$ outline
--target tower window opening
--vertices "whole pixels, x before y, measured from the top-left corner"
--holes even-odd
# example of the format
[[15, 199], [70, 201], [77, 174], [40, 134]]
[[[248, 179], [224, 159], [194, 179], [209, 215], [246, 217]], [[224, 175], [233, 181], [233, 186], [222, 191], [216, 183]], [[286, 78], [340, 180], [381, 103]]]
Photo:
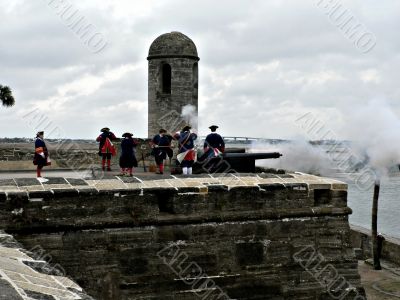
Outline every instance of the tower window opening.
[[163, 64], [162, 69], [162, 92], [166, 94], [171, 94], [171, 66], [168, 64]]

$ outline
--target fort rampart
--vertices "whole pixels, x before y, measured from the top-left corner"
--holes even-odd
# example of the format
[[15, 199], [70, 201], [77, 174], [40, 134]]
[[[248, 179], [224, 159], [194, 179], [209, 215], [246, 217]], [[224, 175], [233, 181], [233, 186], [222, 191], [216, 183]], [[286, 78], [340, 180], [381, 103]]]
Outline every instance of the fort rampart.
[[298, 173], [292, 174], [241, 174], [220, 176], [200, 175], [189, 178], [169, 177], [162, 179], [149, 176], [95, 180], [52, 178], [43, 185], [35, 179], [1, 180], [0, 185], [0, 228], [11, 234], [28, 249], [39, 246], [95, 299], [207, 299], [269, 299], [354, 299], [360, 299], [364, 293], [357, 270], [357, 263], [351, 243], [348, 219], [351, 209], [347, 207], [347, 185], [338, 181]]

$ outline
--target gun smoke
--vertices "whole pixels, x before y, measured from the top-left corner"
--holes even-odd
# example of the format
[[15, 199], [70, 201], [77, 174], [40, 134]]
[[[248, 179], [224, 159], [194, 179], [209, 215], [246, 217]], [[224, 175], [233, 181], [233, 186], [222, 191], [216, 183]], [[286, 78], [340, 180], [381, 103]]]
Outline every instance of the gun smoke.
[[332, 174], [332, 170], [334, 167], [333, 163], [329, 160], [326, 153], [322, 148], [313, 146], [308, 142], [304, 140], [297, 140], [284, 143], [278, 144], [257, 143], [252, 145], [250, 152], [279, 152], [284, 155], [279, 159], [269, 160], [263, 160], [257, 161], [257, 165], [263, 167], [270, 168], [283, 169], [289, 171], [294, 171], [325, 176]]
[[182, 110], [181, 116], [186, 123], [187, 124], [191, 126], [193, 131], [197, 131], [198, 119], [197, 109], [194, 105], [188, 104], [183, 107]]
[[388, 173], [392, 168], [397, 166], [400, 162], [400, 119], [385, 100], [380, 99], [371, 101], [366, 105], [355, 110], [354, 109], [352, 114], [348, 114], [346, 130], [347, 130], [349, 139], [352, 141], [354, 151], [358, 151], [360, 153], [364, 153], [367, 158], [367, 163], [380, 174], [384, 175]]
[[344, 125], [336, 131], [331, 127], [331, 131], [349, 141], [320, 141], [312, 143], [307, 141], [307, 136], [303, 139], [280, 144], [253, 144], [251, 151], [280, 151], [284, 156], [280, 160], [261, 161], [257, 163], [259, 166], [276, 168], [328, 176], [338, 173], [357, 172], [361, 169], [368, 167], [375, 171], [377, 178], [387, 175], [394, 170], [398, 171], [397, 166], [400, 162], [400, 119], [385, 100], [374, 100], [361, 107], [351, 107], [351, 111], [346, 112]]

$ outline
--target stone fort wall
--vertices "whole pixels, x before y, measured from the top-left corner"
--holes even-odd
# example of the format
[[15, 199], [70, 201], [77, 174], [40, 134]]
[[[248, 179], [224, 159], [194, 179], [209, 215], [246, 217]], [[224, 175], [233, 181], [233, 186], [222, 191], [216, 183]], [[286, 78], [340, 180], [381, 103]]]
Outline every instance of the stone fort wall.
[[[98, 144], [94, 143], [82, 143], [70, 141], [59, 141], [57, 142], [46, 142], [52, 161], [52, 166], [48, 168], [59, 168], [79, 170], [84, 170], [91, 167], [98, 167], [100, 163], [100, 158], [98, 154]], [[37, 168], [32, 164], [34, 152], [33, 144], [23, 143], [18, 143], [14, 144], [4, 144], [0, 145], [0, 166], [2, 170], [20, 170], [33, 169]], [[139, 166], [143, 166], [143, 157], [147, 166], [153, 163], [154, 157], [150, 155], [151, 150], [148, 139], [140, 139], [137, 147], [136, 148], [136, 155], [139, 162]], [[119, 167], [120, 142], [115, 142], [117, 149], [117, 156], [112, 158], [112, 163], [117, 169]]]
[[117, 178], [105, 180], [86, 180], [62, 178], [52, 178], [43, 186], [34, 179], [18, 179], [0, 182], [0, 228], [11, 234], [28, 249], [39, 245], [81, 286], [96, 299], [363, 299], [364, 291], [361, 285], [351, 241], [348, 219], [351, 209], [347, 207], [347, 185], [337, 181], [304, 174], [238, 174], [213, 177], [207, 175], [188, 178], [172, 177], [156, 180], [151, 177]]

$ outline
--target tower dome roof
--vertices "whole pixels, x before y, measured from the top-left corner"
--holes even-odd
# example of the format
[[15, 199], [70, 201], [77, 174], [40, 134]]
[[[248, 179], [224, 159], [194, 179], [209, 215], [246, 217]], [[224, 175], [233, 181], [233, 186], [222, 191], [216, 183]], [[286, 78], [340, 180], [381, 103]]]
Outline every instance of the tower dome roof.
[[156, 38], [151, 45], [149, 50], [149, 54], [147, 59], [158, 58], [165, 58], [184, 57], [191, 58], [199, 60], [196, 46], [192, 40], [188, 37], [180, 32], [175, 31], [163, 34]]

